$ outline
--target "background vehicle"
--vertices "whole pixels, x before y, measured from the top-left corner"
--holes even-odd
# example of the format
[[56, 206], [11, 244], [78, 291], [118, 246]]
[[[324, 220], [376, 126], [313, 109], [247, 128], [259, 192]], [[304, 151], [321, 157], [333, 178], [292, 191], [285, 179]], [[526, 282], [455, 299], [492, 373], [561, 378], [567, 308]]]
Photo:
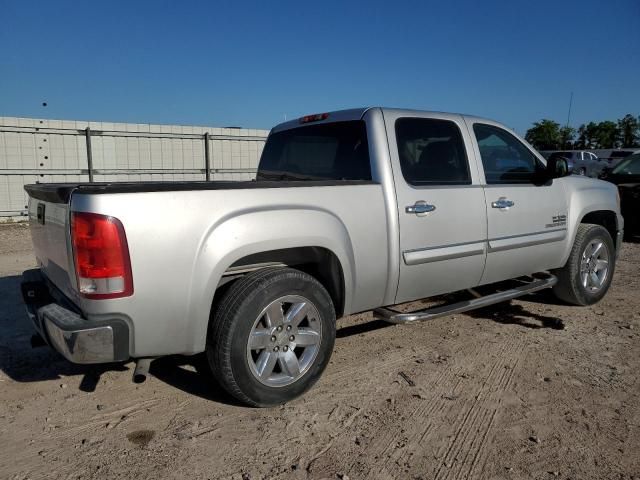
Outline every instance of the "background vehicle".
[[[193, 354], [206, 351], [211, 369], [221, 385], [240, 400], [255, 406], [277, 405], [301, 394], [313, 385], [329, 361], [334, 342], [336, 317], [373, 309], [389, 322], [406, 323], [476, 308], [552, 286], [558, 298], [577, 305], [594, 304], [604, 296], [610, 284], [623, 227], [613, 184], [570, 175], [565, 160], [553, 158], [546, 163], [525, 141], [497, 122], [469, 116], [393, 109], [369, 108], [311, 115], [276, 126], [270, 133], [262, 155], [256, 181], [105, 184], [56, 184], [27, 186], [33, 243], [40, 270], [26, 273], [22, 291], [35, 327], [47, 342], [73, 362], [94, 363], [137, 359], [137, 371], [143, 375], [149, 359], [168, 354]], [[515, 279], [520, 280], [480, 297], [420, 312], [402, 313], [388, 306], [422, 298]]]
[[602, 178], [618, 186], [621, 203], [621, 212], [625, 220], [627, 228], [627, 233], [640, 233], [640, 152], [622, 159], [611, 171], [605, 173]]
[[621, 161], [625, 158], [629, 156], [640, 152], [636, 149], [627, 149], [625, 150], [612, 150], [609, 156], [608, 161], [610, 167], [614, 167]]
[[581, 150], [566, 150], [564, 151], [555, 151], [550, 154], [548, 158], [552, 156], [559, 156], [567, 159], [570, 171], [575, 174], [597, 178], [603, 167], [607, 164], [602, 160], [601, 160], [594, 154], [590, 152]]

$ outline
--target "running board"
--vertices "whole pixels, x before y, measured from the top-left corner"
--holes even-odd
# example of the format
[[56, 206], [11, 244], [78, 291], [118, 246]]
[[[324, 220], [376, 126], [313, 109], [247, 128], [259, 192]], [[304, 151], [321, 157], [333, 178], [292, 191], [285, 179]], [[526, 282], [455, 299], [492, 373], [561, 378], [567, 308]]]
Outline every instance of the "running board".
[[390, 323], [399, 324], [413, 323], [438, 318], [444, 316], [463, 312], [514, 299], [524, 295], [554, 286], [558, 280], [554, 275], [548, 274], [544, 274], [545, 278], [537, 278], [523, 285], [507, 290], [471, 299], [450, 304], [407, 313], [402, 313], [386, 307], [378, 308], [374, 310], [374, 314], [382, 318], [381, 319]]

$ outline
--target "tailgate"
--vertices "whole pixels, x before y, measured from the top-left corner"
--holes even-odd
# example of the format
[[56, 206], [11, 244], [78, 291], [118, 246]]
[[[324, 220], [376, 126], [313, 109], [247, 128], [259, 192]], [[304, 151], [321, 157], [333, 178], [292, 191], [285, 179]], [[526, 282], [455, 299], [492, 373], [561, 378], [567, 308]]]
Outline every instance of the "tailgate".
[[38, 184], [24, 186], [29, 196], [29, 216], [30, 228], [35, 255], [38, 265], [47, 278], [68, 297], [73, 299], [76, 295], [75, 275], [71, 253], [69, 231], [69, 203], [72, 191], [77, 185], [57, 184], [51, 184], [45, 185]]

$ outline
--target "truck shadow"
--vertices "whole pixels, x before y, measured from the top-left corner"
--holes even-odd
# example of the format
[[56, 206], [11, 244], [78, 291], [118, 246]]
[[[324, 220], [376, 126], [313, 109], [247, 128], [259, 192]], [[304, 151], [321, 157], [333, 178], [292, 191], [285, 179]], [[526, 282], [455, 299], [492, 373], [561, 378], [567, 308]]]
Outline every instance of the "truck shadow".
[[[559, 318], [545, 315], [529, 311], [523, 305], [510, 302], [506, 302], [467, 312], [465, 313], [475, 319], [486, 319], [503, 324], [514, 324], [533, 329], [548, 328], [558, 330], [564, 330], [565, 326], [563, 321]], [[538, 298], [541, 294], [533, 294], [524, 298], [535, 301], [537, 303], [550, 303], [543, 300], [546, 296], [545, 294], [542, 299]]]
[[175, 355], [159, 358], [151, 363], [150, 374], [167, 384], [188, 394], [197, 396], [204, 399], [235, 406], [245, 406], [219, 386], [209, 368], [204, 354], [188, 356]]
[[345, 338], [381, 329], [394, 326], [395, 325], [382, 320], [376, 319], [363, 323], [360, 323], [346, 326], [336, 329], [336, 338]]
[[99, 369], [69, 363], [62, 357], [48, 347], [36, 348], [31, 347], [31, 338], [35, 331], [26, 313], [21, 298], [20, 287], [21, 275], [0, 277], [0, 369], [10, 378], [19, 382], [32, 382], [61, 379], [65, 377], [89, 374], [86, 382], [83, 381], [83, 387], [91, 391], [92, 378], [98, 375]]
[[624, 243], [627, 243], [636, 244], [640, 243], [640, 232], [636, 233], [629, 233], [625, 235], [624, 239]]

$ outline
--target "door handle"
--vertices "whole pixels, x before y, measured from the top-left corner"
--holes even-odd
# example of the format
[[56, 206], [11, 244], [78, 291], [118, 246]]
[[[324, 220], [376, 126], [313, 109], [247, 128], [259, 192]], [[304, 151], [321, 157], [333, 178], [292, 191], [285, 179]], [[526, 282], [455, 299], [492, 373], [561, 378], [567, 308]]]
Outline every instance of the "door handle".
[[514, 202], [506, 199], [506, 197], [501, 197], [496, 201], [492, 202], [491, 206], [494, 208], [503, 209], [507, 209], [514, 206], [515, 204]]
[[405, 208], [406, 213], [410, 214], [423, 215], [432, 212], [436, 210], [436, 206], [428, 204], [423, 201], [419, 201], [414, 204]]

